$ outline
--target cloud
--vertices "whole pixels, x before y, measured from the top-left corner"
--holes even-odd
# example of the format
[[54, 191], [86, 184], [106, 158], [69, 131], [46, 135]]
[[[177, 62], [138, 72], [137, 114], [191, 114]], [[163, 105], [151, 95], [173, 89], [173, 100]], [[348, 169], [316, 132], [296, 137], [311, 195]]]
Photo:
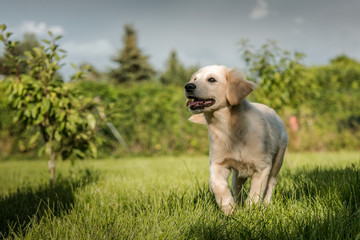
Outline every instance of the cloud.
[[65, 76], [66, 81], [74, 72], [74, 70], [69, 63], [73, 63], [77, 65], [84, 63], [90, 64], [96, 67], [98, 70], [103, 71], [114, 65], [111, 60], [111, 56], [116, 55], [117, 49], [106, 39], [97, 39], [88, 42], [72, 41], [64, 42], [61, 46], [61, 48], [67, 51], [67, 56], [63, 62], [67, 64], [61, 69], [61, 73]]
[[115, 49], [109, 41], [105, 39], [97, 39], [91, 42], [84, 42], [86, 43], [80, 42], [70, 41], [63, 44], [62, 43], [62, 48], [68, 52], [70, 54], [77, 57], [78, 58], [82, 58], [86, 61], [86, 58], [91, 58], [105, 55], [109, 57], [110, 57], [110, 55], [114, 54]]
[[263, 18], [267, 16], [269, 13], [268, 3], [264, 0], [257, 0], [257, 3], [255, 7], [250, 14], [250, 18], [253, 20], [258, 20]]
[[37, 35], [38, 36], [46, 36], [48, 35], [48, 31], [50, 31], [55, 35], [62, 35], [66, 32], [65, 31], [63, 27], [59, 25], [49, 26], [44, 22], [41, 22], [37, 23], [34, 21], [25, 21], [18, 27], [18, 31], [23, 34], [26, 33], [33, 33]]

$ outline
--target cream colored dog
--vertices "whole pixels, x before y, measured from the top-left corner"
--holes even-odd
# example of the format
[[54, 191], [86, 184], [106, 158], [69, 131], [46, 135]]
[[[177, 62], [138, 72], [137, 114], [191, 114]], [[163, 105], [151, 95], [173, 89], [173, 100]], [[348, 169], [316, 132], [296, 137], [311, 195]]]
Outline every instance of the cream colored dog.
[[[244, 98], [254, 89], [255, 84], [247, 80], [244, 74], [240, 71], [217, 65], [200, 68], [185, 86], [185, 93], [190, 111], [195, 114], [189, 120], [196, 123], [207, 124], [209, 132], [210, 144], [210, 189], [215, 195], [216, 201], [225, 214], [231, 214], [235, 206], [235, 201], [239, 200], [242, 187], [248, 178], [252, 177], [250, 192], [246, 203], [257, 203], [261, 200], [268, 204], [276, 184], [276, 177], [282, 165], [284, 154], [288, 140], [287, 132], [280, 118], [272, 109], [262, 104], [250, 102]], [[233, 198], [227, 184], [231, 169], [233, 170], [232, 183]]]

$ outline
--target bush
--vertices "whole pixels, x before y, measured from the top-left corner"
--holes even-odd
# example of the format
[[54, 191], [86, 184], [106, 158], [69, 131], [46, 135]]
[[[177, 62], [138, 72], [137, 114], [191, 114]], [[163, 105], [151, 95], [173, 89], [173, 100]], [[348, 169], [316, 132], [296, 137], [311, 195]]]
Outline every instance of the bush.
[[[104, 83], [81, 81], [73, 84], [73, 87], [83, 95], [91, 97], [99, 96], [106, 106], [107, 121], [112, 122], [130, 147], [131, 152], [137, 154], [149, 154], [192, 153], [190, 152], [202, 153], [207, 152], [208, 146], [207, 130], [205, 126], [197, 125], [190, 123], [187, 119], [192, 115], [185, 106], [185, 99], [182, 87], [170, 86], [164, 86], [158, 83], [150, 82], [146, 82], [141, 84], [125, 85], [118, 85], [114, 86]], [[116, 152], [120, 154], [124, 152], [118, 145], [111, 133], [103, 123], [101, 133], [104, 143], [103, 153]]]
[[340, 56], [331, 60], [330, 64], [323, 66], [315, 66], [307, 69], [307, 76], [305, 80], [308, 86], [312, 84], [312, 90], [302, 105], [300, 113], [301, 117], [300, 122], [301, 126], [299, 137], [301, 139], [300, 150], [331, 150], [350, 149], [352, 150], [359, 149], [360, 135], [360, 110], [359, 106], [360, 92], [360, 63], [345, 56]]

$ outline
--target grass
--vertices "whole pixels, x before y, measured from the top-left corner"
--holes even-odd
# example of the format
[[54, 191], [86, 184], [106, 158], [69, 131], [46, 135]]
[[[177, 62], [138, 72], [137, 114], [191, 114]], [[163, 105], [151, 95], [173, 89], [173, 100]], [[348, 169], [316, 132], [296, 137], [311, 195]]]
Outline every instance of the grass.
[[[208, 187], [208, 160], [206, 156], [134, 158], [80, 161], [73, 166], [68, 162], [59, 162], [57, 170], [58, 176], [56, 185], [52, 188], [47, 183], [46, 161], [12, 161], [0, 162], [0, 237], [20, 239], [360, 239], [360, 152], [341, 152], [337, 153], [291, 153], [286, 156], [286, 161], [279, 175], [277, 188], [271, 204], [266, 207], [260, 205], [252, 208], [239, 204], [233, 216], [225, 216], [220, 212]], [[249, 188], [249, 182], [245, 190], [245, 195]]]

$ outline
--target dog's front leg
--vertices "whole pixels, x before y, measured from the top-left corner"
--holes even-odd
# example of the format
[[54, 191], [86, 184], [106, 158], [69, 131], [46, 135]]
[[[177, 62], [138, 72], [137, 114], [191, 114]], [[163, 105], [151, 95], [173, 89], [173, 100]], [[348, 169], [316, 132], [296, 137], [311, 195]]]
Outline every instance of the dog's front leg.
[[216, 200], [217, 203], [222, 210], [226, 215], [228, 215], [232, 213], [235, 206], [234, 200], [228, 187], [227, 180], [230, 174], [230, 169], [224, 167], [218, 164], [211, 164], [210, 169], [210, 188], [213, 193], [214, 193]]

